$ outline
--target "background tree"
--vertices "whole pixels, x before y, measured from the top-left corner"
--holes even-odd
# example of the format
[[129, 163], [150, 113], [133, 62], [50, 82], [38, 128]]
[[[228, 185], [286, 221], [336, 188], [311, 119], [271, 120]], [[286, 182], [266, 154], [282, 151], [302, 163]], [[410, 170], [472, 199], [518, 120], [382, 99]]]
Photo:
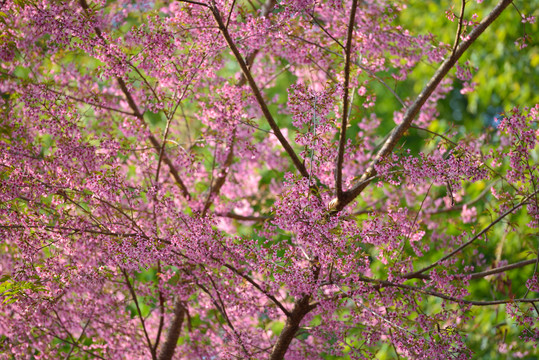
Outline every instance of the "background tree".
[[375, 1], [308, 0], [254, 1], [66, 1], [6, 0], [1, 3], [0, 232], [3, 242], [0, 252], [0, 346], [6, 359], [233, 359], [333, 359], [408, 358], [412, 359], [533, 358], [537, 355], [539, 301], [537, 228], [539, 224], [537, 65], [539, 54], [533, 39], [537, 2], [475, 1], [436, 4]]

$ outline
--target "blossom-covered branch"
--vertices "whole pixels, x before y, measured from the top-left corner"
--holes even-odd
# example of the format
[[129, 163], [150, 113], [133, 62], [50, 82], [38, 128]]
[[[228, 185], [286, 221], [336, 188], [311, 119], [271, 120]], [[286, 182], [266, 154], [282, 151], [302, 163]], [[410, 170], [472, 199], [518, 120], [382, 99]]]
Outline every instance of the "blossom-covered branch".
[[337, 211], [341, 211], [344, 207], [355, 199], [370, 183], [364, 180], [373, 177], [376, 173], [376, 165], [391, 153], [399, 141], [411, 125], [413, 121], [429, 97], [462, 55], [475, 41], [499, 16], [513, 0], [501, 0], [494, 8], [487, 17], [482, 20], [480, 24], [469, 33], [465, 40], [460, 43], [452, 56], [448, 57], [440, 66], [427, 84], [412, 104], [408, 106], [401, 123], [393, 129], [381, 148], [377, 153], [369, 166], [354, 185], [350, 189], [345, 191], [342, 198], [335, 201], [332, 206], [332, 210]]

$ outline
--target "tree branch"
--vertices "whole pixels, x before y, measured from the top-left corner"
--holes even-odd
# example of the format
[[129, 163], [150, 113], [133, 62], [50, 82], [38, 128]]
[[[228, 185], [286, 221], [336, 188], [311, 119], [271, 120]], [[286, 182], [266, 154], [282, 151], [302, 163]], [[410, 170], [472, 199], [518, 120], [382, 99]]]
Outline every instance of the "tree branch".
[[[90, 323], [92, 319], [91, 317], [90, 317], [85, 324], [77, 340], [75, 340], [71, 347], [69, 352], [68, 353], [64, 358], [64, 360], [66, 360], [70, 359], [71, 355], [73, 352], [78, 343], [80, 343], [80, 342]], [[93, 312], [92, 310], [92, 315], [90, 316], [93, 316]]]
[[523, 267], [532, 264], [536, 263], [537, 259], [533, 259], [529, 260], [525, 260], [515, 263], [488, 270], [471, 274], [471, 279], [478, 279], [491, 275]]
[[[295, 302], [293, 309], [287, 319], [284, 327], [277, 341], [274, 346], [271, 354], [269, 360], [282, 360], [284, 357], [289, 347], [291, 342], [294, 338], [304, 317], [317, 306], [309, 303], [312, 295], [308, 294], [303, 296]], [[313, 275], [316, 281], [318, 279], [320, 272], [320, 267], [316, 265], [313, 265]]]
[[461, 251], [483, 235], [493, 226], [507, 216], [525, 204], [526, 204], [529, 199], [539, 192], [539, 190], [529, 195], [522, 201], [518, 204], [506, 211], [482, 230], [468, 241], [457, 248], [447, 255], [443, 257], [434, 263], [422, 269], [415, 272], [410, 273], [403, 276], [405, 278], [414, 278], [418, 275], [423, 273], [435, 267], [444, 261], [448, 259]]
[[[402, 107], [406, 106], [404, 102], [400, 97], [395, 91], [395, 90], [388, 85], [383, 79], [378, 76], [372, 71], [357, 61], [352, 62], [359, 68], [367, 73], [368, 75], [376, 80], [390, 91], [401, 105]], [[308, 40], [293, 34], [289, 34], [290, 37], [314, 46], [324, 51], [342, 58], [342, 54], [340, 54], [317, 43]]]
[[190, 3], [188, 4], [196, 5], [204, 7], [209, 7], [209, 5], [205, 3], [197, 2], [199, 1], [187, 0], [179, 0], [179, 2]]
[[210, 207], [213, 202], [212, 197], [218, 195], [223, 185], [225, 184], [227, 175], [232, 164], [234, 157], [234, 147], [235, 143], [236, 129], [234, 129], [232, 135], [231, 141], [229, 145], [229, 150], [225, 161], [221, 170], [217, 176], [215, 183], [211, 187], [206, 201], [202, 213], [202, 217], [206, 214]]
[[136, 294], [129, 280], [129, 278], [125, 270], [121, 269], [123, 270], [121, 270], [124, 276], [126, 283], [126, 284], [133, 299], [136, 307], [138, 316], [140, 320], [145, 337], [147, 342], [148, 348], [151, 354], [151, 356], [153, 360], [157, 360], [156, 353], [148, 334], [148, 333], [146, 329], [145, 322], [141, 312]]
[[477, 306], [484, 306], [497, 305], [511, 303], [530, 303], [539, 302], [539, 299], [517, 299], [495, 300], [489, 301], [473, 300], [469, 300], [461, 299], [431, 290], [427, 290], [412, 286], [409, 285], [392, 283], [387, 281], [378, 282], [386, 287], [396, 287], [421, 293], [444, 299], [450, 301], [462, 304], [467, 304]]
[[309, 174], [302, 160], [298, 157], [289, 143], [282, 133], [279, 127], [271, 114], [267, 105], [246, 63], [235, 44], [228, 31], [217, 8], [211, 7], [212, 13], [229, 47], [233, 53], [258, 103], [266, 119], [273, 131], [275, 135], [293, 162], [296, 167], [303, 177], [308, 178]]
[[[174, 165], [168, 156], [163, 151], [162, 159], [169, 168], [169, 170], [179, 187], [184, 197], [189, 200], [191, 197], [189, 192], [185, 184], [180, 177], [178, 172]], [[117, 80], [124, 95], [125, 95], [129, 105], [134, 112], [136, 117], [142, 122], [144, 123], [144, 119], [126, 86], [124, 80], [118, 77]], [[153, 134], [149, 134], [149, 139], [157, 153], [160, 154], [163, 147]]]
[[171, 119], [170, 117], [167, 121], [165, 130], [163, 134], [163, 138], [160, 150], [159, 151], [159, 155], [156, 173], [155, 178], [155, 182], [157, 186], [157, 184], [159, 179], [159, 175], [162, 161], [164, 154], [165, 145], [166, 143], [169, 131], [170, 129]]
[[[536, 263], [537, 259], [531, 259], [529, 260], [525, 260], [515, 263], [487, 270], [480, 272], [465, 274], [462, 276], [470, 276], [470, 280], [480, 279], [493, 274], [502, 273], [511, 270], [519, 268], [532, 264]], [[401, 277], [407, 279], [417, 279], [430, 280], [431, 276], [427, 274], [419, 274], [412, 276], [410, 274], [406, 274]]]
[[282, 360], [288, 349], [290, 344], [299, 328], [301, 322], [304, 317], [310, 310], [309, 304], [310, 296], [306, 295], [295, 303], [293, 310], [287, 318], [285, 325], [277, 341], [274, 346], [269, 359], [272, 360]]
[[[160, 279], [158, 277], [158, 282], [157, 286], [159, 303], [159, 308], [160, 312], [158, 329], [155, 340], [154, 345], [154, 351], [157, 351], [161, 338], [162, 331], [164, 326], [165, 308], [165, 300], [163, 294], [160, 287], [159, 286], [159, 281]], [[158, 274], [162, 272], [160, 260], [158, 260], [157, 265], [157, 270]]]
[[[306, 12], [312, 19], [317, 26], [327, 35], [344, 50], [345, 48], [345, 46], [336, 38], [330, 33], [325, 28], [318, 20], [314, 15], [314, 12], [312, 15], [310, 12], [306, 11]], [[352, 11], [355, 11], [353, 8]]]
[[492, 187], [496, 181], [495, 182], [489, 185], [475, 198], [465, 203], [466, 204], [457, 205], [447, 208], [437, 210], [427, 213], [432, 215], [439, 214], [454, 211], [462, 210], [464, 206], [470, 206], [478, 202], [486, 196], [490, 191]]
[[381, 280], [374, 279], [360, 276], [360, 280], [369, 283], [375, 284], [375, 287], [379, 288], [386, 287], [395, 287], [403, 289], [421, 293], [432, 296], [444, 299], [450, 301], [462, 304], [467, 304], [475, 306], [484, 306], [497, 305], [511, 303], [530, 303], [539, 302], [539, 299], [517, 299], [495, 300], [489, 301], [473, 300], [469, 300], [461, 299], [431, 290], [422, 289], [414, 286], [403, 284], [394, 283], [389, 281]]
[[365, 182], [365, 180], [372, 177], [377, 173], [375, 167], [380, 161], [391, 153], [398, 142], [410, 126], [422, 107], [440, 83], [462, 55], [473, 43], [499, 16], [513, 0], [501, 0], [495, 7], [487, 17], [483, 19], [479, 25], [471, 31], [466, 40], [460, 43], [456, 49], [453, 56], [448, 57], [437, 70], [428, 83], [412, 104], [408, 108], [404, 115], [402, 122], [396, 127], [392, 131], [382, 147], [378, 152], [373, 160], [355, 185], [344, 193], [341, 199], [337, 198], [333, 206], [330, 210], [334, 212], [338, 212], [351, 202], [368, 186], [369, 182]]
[[248, 275], [244, 274], [234, 267], [228, 264], [224, 264], [224, 266], [243, 278], [251, 284], [257, 289], [265, 295], [280, 309], [286, 316], [290, 316], [291, 314], [283, 305], [280, 301], [279, 301], [271, 294], [266, 291]]
[[[134, 111], [134, 116], [145, 126], [143, 115], [140, 111], [130, 92], [129, 92], [123, 79], [119, 77], [115, 77], [121, 89], [125, 96], [130, 108]], [[185, 184], [180, 177], [174, 165], [167, 155], [163, 153], [163, 160], [169, 168], [171, 174], [178, 185], [184, 197], [189, 201], [191, 197]], [[149, 139], [158, 154], [160, 155], [162, 147], [158, 140], [150, 133]], [[79, 0], [81, 7], [86, 11], [88, 11], [89, 7], [86, 0]], [[102, 34], [101, 30], [96, 27], [94, 29], [98, 37], [104, 42], [106, 41]]]
[[171, 360], [174, 354], [178, 339], [181, 333], [181, 329], [185, 315], [186, 311], [183, 305], [180, 300], [177, 300], [175, 305], [173, 319], [167, 334], [166, 340], [160, 353], [158, 360]]
[[[358, 279], [364, 282], [373, 284], [376, 289], [379, 289], [385, 287], [394, 287], [420, 293], [436, 297], [453, 302], [461, 304], [466, 304], [474, 306], [487, 306], [514, 303], [534, 303], [539, 302], [539, 298], [529, 299], [524, 298], [486, 301], [478, 300], [470, 300], [462, 299], [431, 290], [424, 289], [414, 286], [403, 284], [395, 283], [385, 280], [381, 280], [360, 276]], [[332, 298], [343, 297], [349, 297], [346, 293], [342, 292], [332, 296]], [[311, 305], [313, 307], [319, 304], [318, 302]]]
[[75, 347], [82, 351], [83, 352], [88, 354], [94, 357], [99, 359], [106, 360], [105, 358], [99, 355], [94, 352], [87, 350], [83, 347], [76, 343], [62, 338], [50, 332], [46, 332], [46, 333], [62, 342]]
[[92, 234], [112, 236], [119, 237], [126, 237], [141, 236], [141, 234], [133, 233], [118, 233], [112, 232], [87, 229], [69, 227], [61, 226], [45, 225], [41, 226], [35, 225], [0, 225], [0, 229], [17, 229], [22, 230], [27, 229], [35, 229], [47, 231], [56, 231], [60, 232], [67, 231], [73, 231], [73, 233], [87, 233]]
[[349, 88], [350, 76], [351, 54], [351, 48], [358, 0], [353, 0], [348, 27], [347, 39], [345, 51], [344, 85], [343, 110], [340, 136], [339, 141], [335, 172], [335, 184], [337, 196], [338, 199], [342, 199], [343, 194], [342, 183], [342, 170], [346, 140], [346, 132], [349, 114], [348, 109], [349, 105]]
[[[233, 129], [232, 140], [230, 145], [230, 149], [224, 164], [223, 163], [223, 168], [218, 176], [215, 184], [211, 186], [209, 195], [205, 203], [202, 214], [205, 215], [209, 209], [213, 201], [212, 196], [219, 194], [220, 190], [225, 183], [228, 172], [228, 170], [232, 164], [234, 157], [234, 150], [236, 129]], [[261, 14], [262, 17], [267, 16], [275, 4], [275, 0], [270, 0], [264, 4]], [[256, 49], [248, 55], [246, 62], [248, 69], [253, 63], [255, 58], [259, 51], [260, 50]], [[247, 78], [243, 72], [240, 80], [236, 86], [240, 88], [247, 82]], [[228, 25], [234, 5], [233, 3], [230, 10], [225, 28], [228, 30]], [[250, 126], [250, 124], [240, 121], [241, 122]]]
[[454, 44], [452, 50], [451, 57], [455, 57], [455, 52], [457, 48], [460, 41], [460, 36], [461, 36], [464, 18], [464, 14], [465, 10], [466, 0], [462, 0], [461, 4], [461, 8], [460, 12], [458, 25], [457, 30], [455, 37]]
[[242, 221], [253, 221], [262, 222], [273, 218], [270, 216], [261, 216], [247, 215], [247, 216], [236, 214], [232, 212], [227, 212], [229, 213], [221, 213], [215, 214], [216, 216], [229, 218]]

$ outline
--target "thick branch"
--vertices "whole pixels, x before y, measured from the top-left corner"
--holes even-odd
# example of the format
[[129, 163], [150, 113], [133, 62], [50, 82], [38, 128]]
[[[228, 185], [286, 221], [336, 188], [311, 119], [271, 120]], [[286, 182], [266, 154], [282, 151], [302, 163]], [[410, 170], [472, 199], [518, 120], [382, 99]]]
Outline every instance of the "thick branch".
[[343, 194], [342, 183], [342, 169], [346, 139], [346, 132], [349, 112], [348, 109], [350, 105], [349, 102], [349, 88], [350, 76], [351, 54], [351, 49], [357, 6], [358, 0], [353, 0], [352, 7], [348, 27], [347, 41], [345, 51], [344, 85], [343, 110], [341, 128], [335, 172], [335, 181], [336, 191], [338, 199], [341, 199]]
[[308, 172], [304, 164], [296, 154], [293, 149], [284, 136], [272, 115], [257, 85], [252, 76], [247, 64], [240, 53], [229, 33], [225, 25], [219, 12], [215, 7], [211, 7], [213, 15], [229, 47], [233, 53], [256, 99], [268, 123], [279, 141], [292, 160], [295, 166], [302, 175], [303, 177], [308, 178], [309, 176]]
[[263, 216], [245, 215], [247, 216], [237, 214], [232, 212], [227, 212], [229, 213], [219, 213], [215, 214], [216, 216], [229, 218], [242, 221], [252, 221], [263, 222], [273, 218], [270, 216]]
[[173, 319], [167, 334], [166, 340], [160, 353], [158, 360], [171, 360], [174, 354], [178, 339], [180, 335], [183, 322], [186, 313], [185, 308], [182, 303], [178, 300], [175, 305], [174, 314]]
[[299, 328], [301, 321], [310, 310], [309, 304], [310, 296], [306, 295], [296, 302], [294, 307], [287, 319], [284, 327], [276, 343], [273, 348], [270, 358], [270, 360], [282, 360], [286, 353], [291, 342], [295, 336]]
[[[294, 338], [305, 315], [312, 311], [316, 306], [309, 303], [312, 297], [308, 294], [303, 296], [295, 302], [294, 306], [291, 312], [288, 316], [284, 327], [277, 341], [274, 346], [269, 360], [282, 360], [284, 357], [289, 347], [291, 342]], [[320, 272], [320, 266], [313, 264], [311, 264], [315, 281], [318, 280]]]
[[354, 200], [370, 183], [364, 180], [372, 177], [377, 174], [375, 167], [380, 161], [391, 153], [398, 142], [410, 126], [422, 107], [440, 83], [462, 55], [470, 46], [488, 27], [503, 11], [513, 0], [501, 0], [486, 18], [468, 35], [466, 40], [460, 43], [456, 49], [453, 56], [448, 57], [442, 64], [422, 91], [414, 102], [408, 108], [401, 123], [393, 129], [388, 138], [371, 163], [355, 185], [349, 190], [343, 193], [342, 199], [337, 199], [331, 209], [333, 211], [340, 211], [348, 204]]
[[[119, 77], [115, 77], [121, 89], [125, 96], [130, 108], [132, 109], [134, 113], [133, 115], [136, 117], [144, 124], [143, 114], [140, 111], [130, 92], [129, 92], [125, 83], [123, 79]], [[184, 197], [189, 200], [190, 196], [189, 192], [185, 184], [181, 179], [175, 167], [169, 157], [163, 152], [163, 160], [169, 168], [171, 174], [178, 185]], [[158, 154], [160, 154], [162, 147], [158, 140], [150, 133], [149, 139]], [[80, 6], [86, 11], [90, 10], [86, 0], [79, 0]], [[104, 42], [105, 40], [100, 29], [96, 27], [94, 29], [98, 37]]]
[[[180, 177], [178, 172], [174, 165], [166, 153], [163, 152], [162, 159], [169, 168], [170, 173], [178, 185], [181, 191], [183, 196], [187, 199], [191, 198], [188, 190], [185, 184]], [[118, 77], [117, 80], [119, 85], [127, 100], [130, 107], [134, 112], [135, 116], [141, 121], [144, 122], [143, 116], [140, 112], [135, 102], [127, 88], [124, 80]], [[149, 139], [157, 153], [160, 154], [163, 148], [159, 141], [155, 137], [154, 135], [150, 134]]]

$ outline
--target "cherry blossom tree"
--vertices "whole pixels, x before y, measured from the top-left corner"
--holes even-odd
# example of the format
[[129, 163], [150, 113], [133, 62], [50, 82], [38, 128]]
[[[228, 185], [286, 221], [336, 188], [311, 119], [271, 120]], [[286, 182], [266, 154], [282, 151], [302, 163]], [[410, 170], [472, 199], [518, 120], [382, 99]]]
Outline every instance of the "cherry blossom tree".
[[[539, 199], [538, 138], [539, 104], [513, 104], [476, 134], [464, 126], [442, 130], [438, 103], [457, 86], [464, 93], [482, 90], [474, 80], [474, 65], [466, 58], [478, 38], [496, 42], [497, 18], [511, 11], [522, 24], [523, 33], [506, 35], [521, 48], [528, 45], [535, 18], [519, 10], [521, 1], [462, 1], [435, 17], [455, 34], [451, 45], [401, 24], [407, 2], [378, 0], [197, 0], [164, 1], [98, 0], [2, 0], [0, 11], [0, 238], [0, 352], [5, 359], [369, 359], [379, 356], [415, 359], [469, 359], [477, 355], [476, 337], [488, 339], [495, 351], [517, 357], [537, 355], [539, 302], [538, 254]], [[425, 64], [430, 78], [415, 92], [409, 78]], [[381, 118], [377, 110], [382, 97], [393, 109], [393, 117]]]

